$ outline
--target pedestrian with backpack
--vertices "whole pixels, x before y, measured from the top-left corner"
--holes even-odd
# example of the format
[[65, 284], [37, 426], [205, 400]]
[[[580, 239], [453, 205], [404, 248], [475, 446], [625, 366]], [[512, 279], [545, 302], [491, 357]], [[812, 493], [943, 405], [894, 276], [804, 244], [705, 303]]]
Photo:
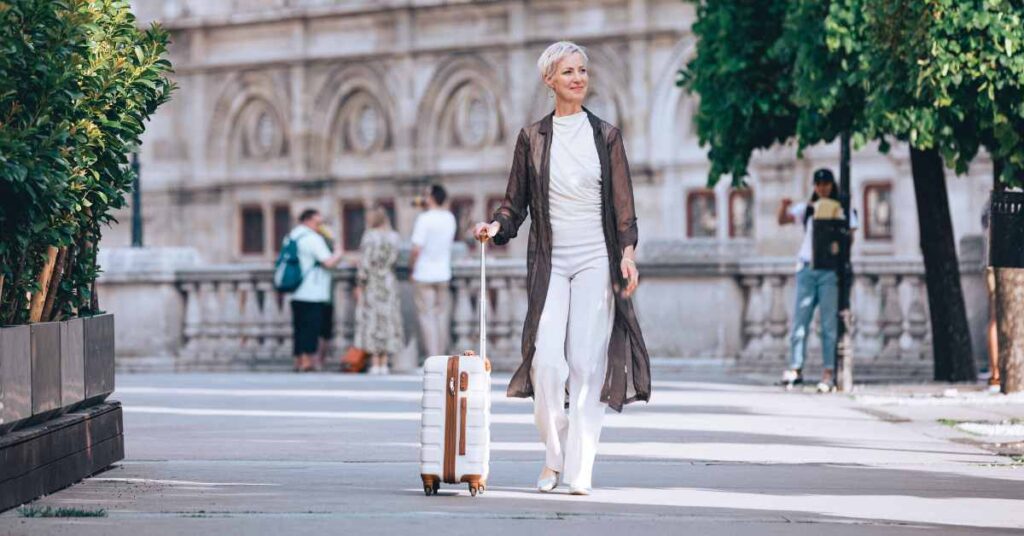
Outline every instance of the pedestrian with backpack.
[[333, 254], [324, 237], [317, 231], [323, 223], [322, 215], [316, 209], [306, 209], [300, 215], [299, 224], [285, 237], [281, 252], [275, 266], [274, 283], [277, 291], [289, 293], [292, 313], [294, 370], [298, 372], [315, 371], [315, 356], [318, 350], [320, 335], [323, 331], [324, 313], [331, 301], [332, 283], [331, 275], [327, 269], [336, 267], [341, 261], [341, 251]]

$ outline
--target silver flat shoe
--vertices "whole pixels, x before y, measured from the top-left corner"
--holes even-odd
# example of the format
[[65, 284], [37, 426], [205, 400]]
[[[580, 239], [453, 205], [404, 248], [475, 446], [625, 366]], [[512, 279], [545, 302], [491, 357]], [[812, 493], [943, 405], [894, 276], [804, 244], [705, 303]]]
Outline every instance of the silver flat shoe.
[[550, 492], [556, 488], [558, 484], [559, 477], [559, 473], [556, 472], [552, 477], [537, 480], [537, 489], [539, 492], [546, 493]]
[[570, 486], [569, 494], [573, 495], [582, 496], [586, 496], [590, 495], [591, 491], [589, 488]]

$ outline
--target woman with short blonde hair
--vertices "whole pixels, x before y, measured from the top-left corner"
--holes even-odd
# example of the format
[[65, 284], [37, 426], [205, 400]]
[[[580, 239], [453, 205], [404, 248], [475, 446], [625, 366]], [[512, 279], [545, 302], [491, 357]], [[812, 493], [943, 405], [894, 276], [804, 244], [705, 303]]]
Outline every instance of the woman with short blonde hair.
[[[509, 384], [509, 397], [534, 397], [534, 418], [547, 454], [536, 488], [549, 493], [563, 480], [573, 495], [588, 495], [592, 486], [592, 471], [606, 405], [620, 412], [624, 404], [650, 397], [649, 358], [630, 298], [637, 287], [639, 274], [635, 259], [637, 232], [632, 185], [621, 132], [583, 107], [589, 84], [588, 59], [584, 48], [565, 40], [549, 46], [536, 62], [543, 82], [554, 93], [554, 112], [519, 132], [505, 197], [490, 223], [478, 223], [473, 232], [478, 239], [503, 244], [515, 237], [528, 212], [532, 217], [528, 252], [529, 305], [524, 330], [521, 364]], [[569, 385], [569, 412], [564, 411], [566, 380]]]

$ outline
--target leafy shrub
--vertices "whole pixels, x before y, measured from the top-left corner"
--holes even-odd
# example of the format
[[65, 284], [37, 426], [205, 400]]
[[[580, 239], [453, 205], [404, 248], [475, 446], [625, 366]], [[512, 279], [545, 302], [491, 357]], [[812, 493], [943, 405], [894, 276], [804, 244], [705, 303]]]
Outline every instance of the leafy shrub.
[[111, 212], [124, 206], [134, 178], [126, 156], [137, 147], [149, 116], [168, 99], [174, 86], [167, 77], [172, 65], [164, 58], [169, 35], [156, 25], [144, 30], [137, 28], [127, 0], [0, 0], [0, 325], [97, 313], [94, 285], [97, 276], [96, 249], [103, 226], [112, 220]]

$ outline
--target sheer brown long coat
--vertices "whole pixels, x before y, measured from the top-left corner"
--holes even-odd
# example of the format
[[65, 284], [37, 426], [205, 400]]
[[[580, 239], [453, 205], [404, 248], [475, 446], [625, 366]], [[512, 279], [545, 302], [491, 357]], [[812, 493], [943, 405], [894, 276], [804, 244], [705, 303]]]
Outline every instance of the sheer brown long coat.
[[[606, 375], [600, 399], [616, 411], [621, 411], [624, 404], [639, 400], [649, 401], [651, 387], [649, 358], [631, 299], [623, 298], [620, 291], [625, 288], [620, 266], [623, 248], [637, 243], [638, 236], [631, 179], [620, 130], [584, 109], [592, 126], [601, 167], [603, 231], [608, 252], [612, 285], [615, 292], [615, 316], [609, 345]], [[531, 370], [539, 321], [546, 299], [551, 271], [552, 237], [549, 209], [549, 171], [553, 112], [541, 120], [521, 130], [517, 140], [505, 198], [492, 217], [501, 225], [493, 243], [500, 245], [514, 238], [528, 213], [532, 215], [528, 246], [527, 288], [529, 303], [522, 340], [522, 364], [513, 375], [507, 391], [507, 396], [523, 398], [533, 396]]]

